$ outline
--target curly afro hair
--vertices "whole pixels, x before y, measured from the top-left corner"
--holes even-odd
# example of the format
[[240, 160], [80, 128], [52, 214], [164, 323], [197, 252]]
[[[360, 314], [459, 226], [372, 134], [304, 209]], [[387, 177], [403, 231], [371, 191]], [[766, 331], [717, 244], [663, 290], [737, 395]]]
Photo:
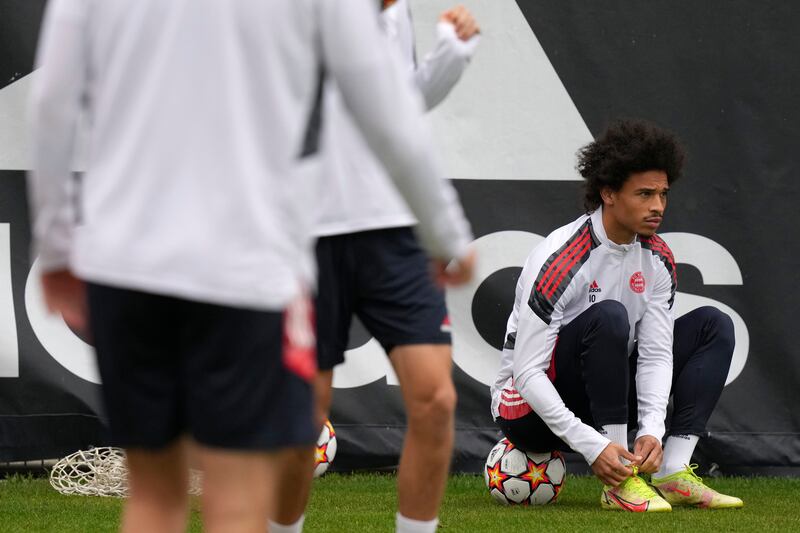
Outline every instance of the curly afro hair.
[[675, 135], [671, 132], [646, 121], [635, 119], [621, 119], [615, 121], [594, 141], [579, 150], [577, 169], [585, 180], [584, 206], [588, 214], [602, 205], [601, 191], [606, 186], [617, 192], [631, 174], [653, 170], [665, 171], [670, 184], [680, 177], [686, 157], [685, 150]]

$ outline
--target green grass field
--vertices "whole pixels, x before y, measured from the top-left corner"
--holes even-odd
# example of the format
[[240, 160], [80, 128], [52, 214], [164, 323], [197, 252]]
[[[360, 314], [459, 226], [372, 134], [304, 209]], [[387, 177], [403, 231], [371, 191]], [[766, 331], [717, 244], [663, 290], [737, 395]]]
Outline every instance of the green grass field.
[[[496, 504], [485, 489], [482, 476], [459, 475], [451, 477], [441, 515], [440, 531], [488, 532], [551, 531], [633, 531], [662, 532], [721, 531], [800, 532], [800, 478], [732, 478], [716, 479], [710, 484], [721, 491], [741, 497], [746, 503], [742, 510], [712, 511], [693, 509], [676, 509], [671, 513], [643, 515], [602, 511], [598, 504], [600, 485], [593, 477], [569, 477], [557, 504], [541, 507], [503, 507]], [[46, 479], [13, 477], [0, 482], [0, 532], [76, 532], [85, 533], [114, 531], [118, 522], [122, 501], [114, 498], [63, 496], [53, 490]], [[395, 476], [374, 474], [342, 475], [332, 474], [317, 481], [304, 529], [309, 532], [393, 532], [395, 505]], [[201, 531], [198, 501], [192, 501], [191, 531]]]

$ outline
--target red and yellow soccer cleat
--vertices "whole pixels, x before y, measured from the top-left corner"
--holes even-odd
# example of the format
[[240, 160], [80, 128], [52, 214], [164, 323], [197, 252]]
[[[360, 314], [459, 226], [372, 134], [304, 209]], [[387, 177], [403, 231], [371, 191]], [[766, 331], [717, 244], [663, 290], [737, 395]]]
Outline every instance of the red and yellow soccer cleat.
[[685, 470], [668, 475], [661, 478], [652, 478], [651, 483], [671, 505], [680, 505], [711, 509], [741, 508], [744, 504], [741, 499], [719, 493], [704, 484], [701, 477], [697, 476], [694, 471], [699, 465], [694, 464], [686, 466]]
[[654, 491], [643, 479], [638, 476], [638, 469], [633, 466], [634, 474], [623, 482], [617, 487], [605, 486], [601, 495], [601, 508], [608, 510], [617, 510], [631, 512], [662, 512], [671, 511], [671, 505]]

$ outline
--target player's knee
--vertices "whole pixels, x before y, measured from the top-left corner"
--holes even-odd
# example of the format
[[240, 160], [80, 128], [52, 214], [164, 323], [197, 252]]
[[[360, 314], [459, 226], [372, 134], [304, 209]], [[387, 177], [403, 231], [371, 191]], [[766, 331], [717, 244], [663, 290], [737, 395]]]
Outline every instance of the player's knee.
[[448, 426], [454, 415], [457, 399], [457, 395], [453, 384], [448, 380], [415, 401], [411, 405], [408, 412], [409, 424], [435, 427]]
[[437, 390], [428, 402], [426, 409], [431, 419], [442, 422], [450, 420], [454, 415], [457, 398], [456, 392], [454, 387], [449, 381], [436, 389]]
[[710, 318], [708, 322], [712, 325], [716, 337], [719, 343], [725, 347], [726, 352], [732, 355], [735, 345], [735, 331], [733, 321], [729, 315], [718, 309], [713, 307], [709, 307]]
[[587, 311], [591, 312], [591, 318], [599, 327], [604, 334], [612, 335], [619, 338], [627, 341], [629, 334], [630, 325], [626, 308], [621, 302], [614, 300], [604, 300], [591, 306]]
[[692, 311], [692, 320], [703, 325], [703, 329], [712, 341], [716, 343], [726, 352], [731, 355], [735, 346], [735, 331], [733, 322], [730, 316], [717, 308], [712, 306], [703, 306]]

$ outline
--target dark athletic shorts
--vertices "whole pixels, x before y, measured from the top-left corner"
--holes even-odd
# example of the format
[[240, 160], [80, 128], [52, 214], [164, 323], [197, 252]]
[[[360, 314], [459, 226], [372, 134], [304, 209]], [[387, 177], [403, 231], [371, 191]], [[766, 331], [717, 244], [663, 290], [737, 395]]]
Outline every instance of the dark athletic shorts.
[[[267, 451], [284, 447], [308, 445], [316, 440], [317, 432], [312, 421], [312, 395], [309, 380], [315, 371], [313, 343], [303, 351], [289, 341], [284, 344], [284, 314], [223, 306], [93, 284], [88, 285], [91, 326], [103, 384], [103, 394], [114, 445], [131, 448], [157, 449], [173, 443], [180, 435], [188, 434], [203, 445], [234, 450]], [[288, 369], [287, 365], [297, 369], [298, 353], [312, 364], [302, 376]]]
[[320, 369], [328, 370], [343, 362], [353, 314], [359, 318], [371, 335], [377, 339], [388, 354], [397, 346], [416, 344], [451, 344], [451, 339], [443, 290], [436, 286], [432, 279], [428, 257], [418, 244], [411, 227], [401, 227], [353, 233], [319, 238], [316, 249], [319, 272], [319, 284], [316, 304], [317, 309], [318, 360]]

